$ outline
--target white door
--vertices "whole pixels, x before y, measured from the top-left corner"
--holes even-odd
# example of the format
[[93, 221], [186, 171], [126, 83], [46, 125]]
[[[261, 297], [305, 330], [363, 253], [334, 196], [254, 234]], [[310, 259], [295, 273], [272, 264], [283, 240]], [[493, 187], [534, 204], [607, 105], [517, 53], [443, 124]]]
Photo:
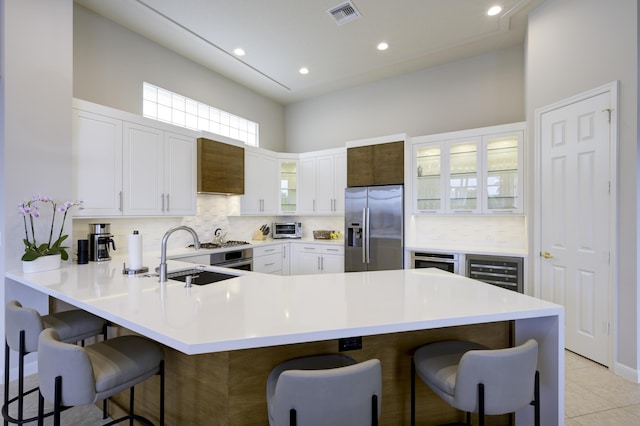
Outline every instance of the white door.
[[542, 112], [539, 117], [540, 163], [540, 292], [542, 298], [565, 306], [565, 326], [566, 348], [605, 365], [609, 363], [610, 296], [612, 287], [610, 281], [611, 231], [610, 190], [611, 180], [610, 151], [612, 142], [610, 128], [611, 92], [604, 92]]

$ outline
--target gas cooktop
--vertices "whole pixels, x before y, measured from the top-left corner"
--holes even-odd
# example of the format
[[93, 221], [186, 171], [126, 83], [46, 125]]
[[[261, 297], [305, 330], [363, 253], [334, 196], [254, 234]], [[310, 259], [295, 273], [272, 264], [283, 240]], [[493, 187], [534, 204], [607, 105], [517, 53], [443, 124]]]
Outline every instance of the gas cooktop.
[[[246, 245], [250, 245], [250, 243], [245, 241], [230, 240], [223, 243], [212, 243], [214, 242], [206, 243], [201, 243], [200, 246], [203, 249], [210, 249], [230, 247], [241, 246]], [[188, 246], [188, 248], [192, 248], [195, 246], [192, 244]]]

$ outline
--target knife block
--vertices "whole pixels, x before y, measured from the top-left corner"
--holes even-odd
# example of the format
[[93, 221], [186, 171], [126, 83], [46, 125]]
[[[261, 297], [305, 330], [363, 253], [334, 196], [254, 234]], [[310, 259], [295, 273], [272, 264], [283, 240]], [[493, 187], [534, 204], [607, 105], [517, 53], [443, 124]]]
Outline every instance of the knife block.
[[253, 235], [252, 240], [261, 241], [267, 240], [266, 239], [266, 235], [263, 235], [262, 231], [261, 230], [257, 230]]

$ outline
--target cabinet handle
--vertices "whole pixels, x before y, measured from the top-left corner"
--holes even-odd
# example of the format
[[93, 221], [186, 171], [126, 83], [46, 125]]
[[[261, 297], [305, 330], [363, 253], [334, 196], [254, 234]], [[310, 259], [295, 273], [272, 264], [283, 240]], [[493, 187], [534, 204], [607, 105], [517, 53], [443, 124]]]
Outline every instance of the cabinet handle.
[[327, 251], [333, 251], [337, 252], [339, 250], [336, 248], [326, 248]]
[[276, 249], [271, 248], [273, 249], [265, 249], [265, 252], [271, 252], [275, 250]]
[[316, 201], [314, 198], [313, 203], [313, 207], [312, 211], [314, 211], [315, 213], [316, 209]]
[[161, 211], [163, 211], [164, 213], [165, 207], [164, 194], [162, 194], [160, 195], [161, 199]]
[[321, 255], [320, 259], [321, 263], [321, 267], [320, 269], [321, 271], [324, 270], [324, 259]]
[[318, 257], [318, 270], [321, 270], [321, 266], [320, 261], [321, 261], [321, 257]]
[[282, 249], [282, 257], [283, 259], [286, 258], [286, 246], [283, 246]]
[[166, 211], [169, 212], [170, 208], [170, 195], [168, 194], [166, 194]]
[[275, 262], [270, 263], [264, 264], [264, 268], [265, 267], [271, 266], [275, 264]]
[[119, 211], [123, 211], [123, 193], [121, 190], [119, 193]]

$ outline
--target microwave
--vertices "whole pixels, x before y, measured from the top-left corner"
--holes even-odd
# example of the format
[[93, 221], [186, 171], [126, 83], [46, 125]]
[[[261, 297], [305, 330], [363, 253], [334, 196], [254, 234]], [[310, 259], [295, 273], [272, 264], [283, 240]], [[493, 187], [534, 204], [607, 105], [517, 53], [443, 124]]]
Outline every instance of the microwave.
[[272, 235], [274, 239], [285, 238], [302, 238], [302, 226], [301, 222], [274, 222], [272, 229]]

